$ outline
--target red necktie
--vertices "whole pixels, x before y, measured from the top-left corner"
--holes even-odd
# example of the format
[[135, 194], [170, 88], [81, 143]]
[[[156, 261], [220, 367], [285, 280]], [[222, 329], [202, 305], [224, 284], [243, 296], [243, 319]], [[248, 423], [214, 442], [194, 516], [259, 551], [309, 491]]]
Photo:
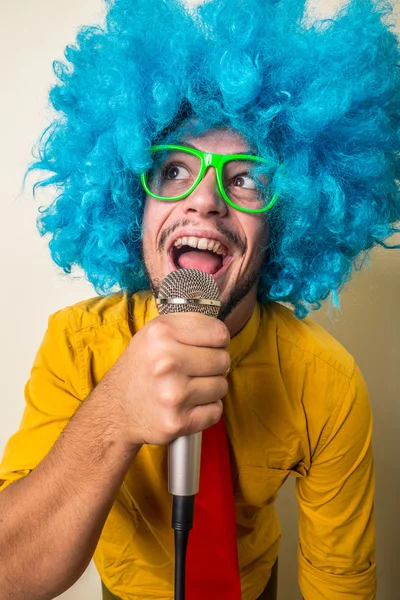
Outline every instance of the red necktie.
[[228, 445], [223, 417], [218, 423], [203, 432], [200, 478], [200, 488], [195, 500], [194, 524], [189, 536], [186, 569], [186, 600], [241, 600], [241, 593], [236, 534], [236, 516]]

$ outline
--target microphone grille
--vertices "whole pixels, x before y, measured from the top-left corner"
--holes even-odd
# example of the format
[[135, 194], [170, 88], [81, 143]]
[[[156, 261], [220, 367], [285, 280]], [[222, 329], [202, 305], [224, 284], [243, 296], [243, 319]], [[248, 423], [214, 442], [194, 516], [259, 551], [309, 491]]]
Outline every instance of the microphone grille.
[[199, 312], [208, 316], [217, 317], [220, 309], [219, 296], [219, 291], [216, 283], [210, 274], [196, 269], [179, 269], [169, 273], [162, 282], [160, 286], [158, 301], [172, 299], [198, 299], [216, 301], [219, 305], [199, 304], [176, 304], [172, 303], [158, 304], [159, 314], [169, 314], [179, 312]]

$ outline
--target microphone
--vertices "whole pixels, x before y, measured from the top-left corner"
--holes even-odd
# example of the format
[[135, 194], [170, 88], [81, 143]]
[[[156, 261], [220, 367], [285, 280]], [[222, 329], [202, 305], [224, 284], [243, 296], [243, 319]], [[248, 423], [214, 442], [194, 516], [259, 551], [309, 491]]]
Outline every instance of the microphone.
[[[194, 503], [195, 497], [199, 490], [202, 432], [179, 437], [169, 444], [168, 461], [168, 488], [173, 497], [172, 508], [172, 526], [175, 532], [175, 600], [183, 600], [185, 596], [185, 569], [187, 545], [189, 532], [193, 526]], [[218, 288], [212, 276], [202, 271], [195, 269], [179, 269], [168, 274], [161, 284], [158, 297], [156, 301], [160, 314], [169, 314], [179, 312], [199, 312], [217, 318], [221, 307]]]

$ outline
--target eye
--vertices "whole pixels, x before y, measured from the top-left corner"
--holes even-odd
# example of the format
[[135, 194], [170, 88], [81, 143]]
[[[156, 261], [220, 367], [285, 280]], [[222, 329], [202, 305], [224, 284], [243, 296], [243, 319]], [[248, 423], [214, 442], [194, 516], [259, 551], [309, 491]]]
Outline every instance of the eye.
[[252, 189], [252, 190], [256, 189], [256, 185], [254, 179], [248, 175], [244, 174], [239, 174], [234, 177], [232, 181], [232, 185], [236, 187], [241, 187], [247, 189]]
[[173, 164], [165, 167], [163, 173], [163, 178], [169, 180], [181, 180], [188, 179], [190, 176], [188, 169], [181, 165]]

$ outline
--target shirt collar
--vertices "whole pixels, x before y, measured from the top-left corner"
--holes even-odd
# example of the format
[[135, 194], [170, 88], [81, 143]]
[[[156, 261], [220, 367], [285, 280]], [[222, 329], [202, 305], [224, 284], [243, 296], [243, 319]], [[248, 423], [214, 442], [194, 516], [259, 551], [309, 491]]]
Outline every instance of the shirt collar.
[[231, 360], [231, 370], [237, 366], [237, 365], [247, 353], [255, 340], [260, 324], [260, 307], [258, 303], [256, 303], [252, 314], [243, 328], [232, 338], [228, 348]]

